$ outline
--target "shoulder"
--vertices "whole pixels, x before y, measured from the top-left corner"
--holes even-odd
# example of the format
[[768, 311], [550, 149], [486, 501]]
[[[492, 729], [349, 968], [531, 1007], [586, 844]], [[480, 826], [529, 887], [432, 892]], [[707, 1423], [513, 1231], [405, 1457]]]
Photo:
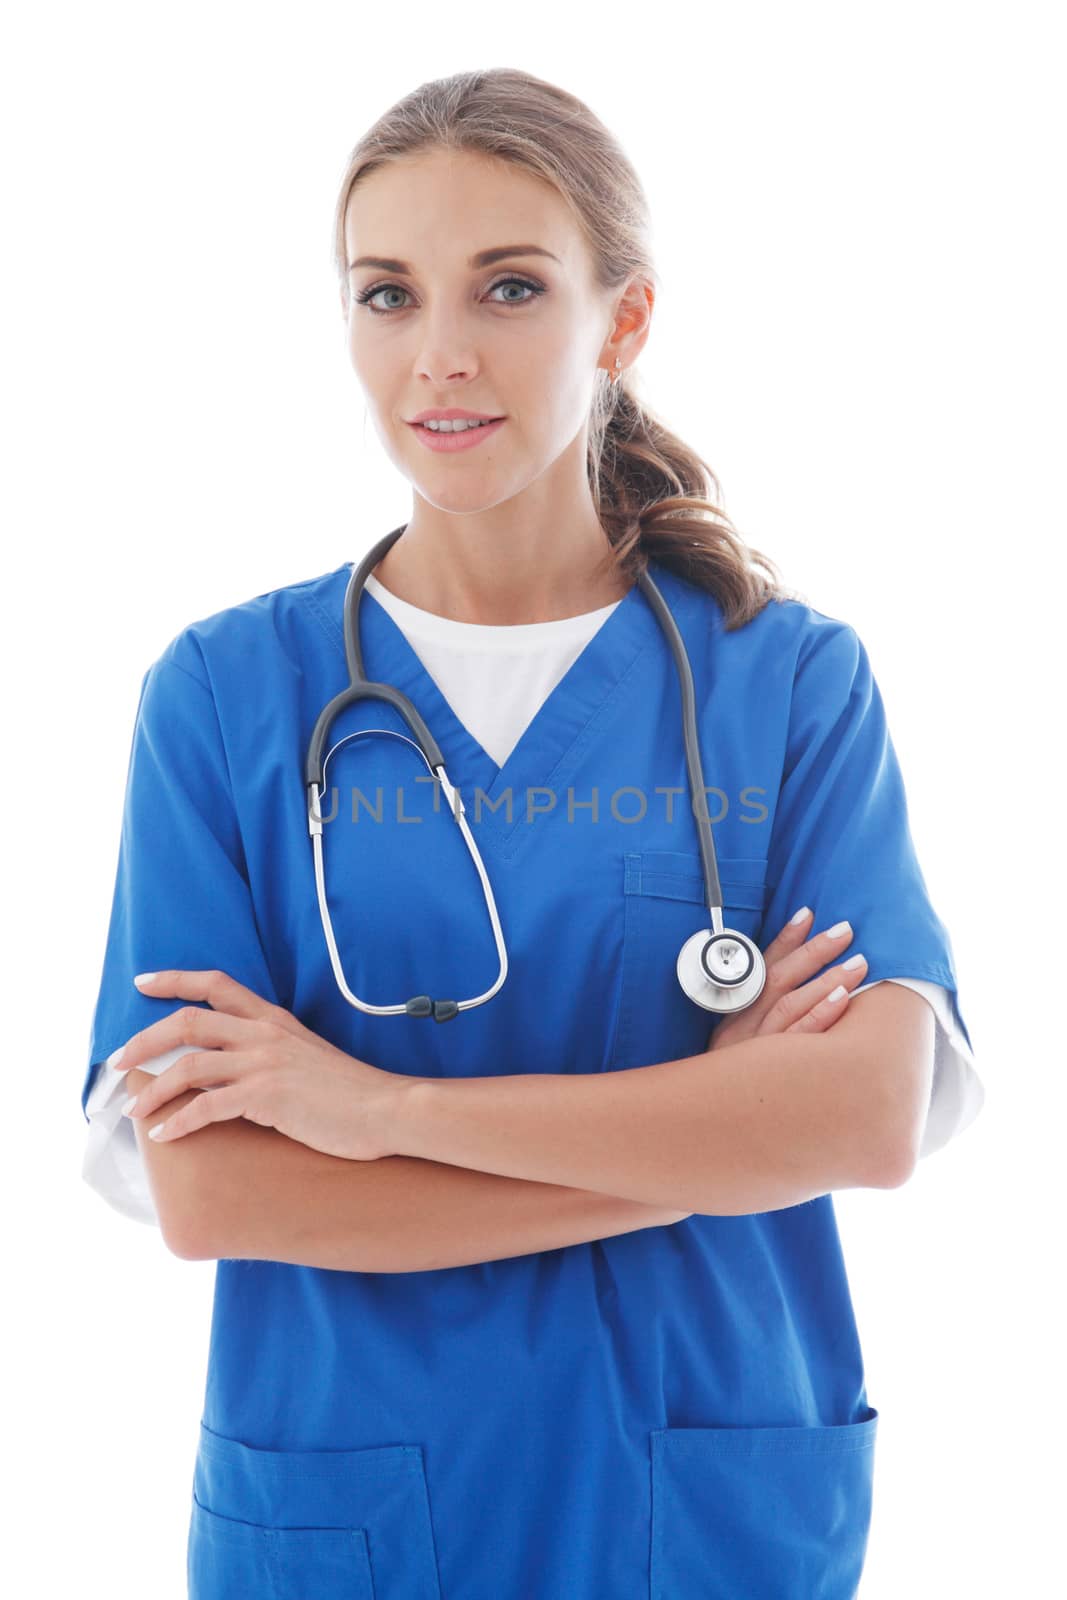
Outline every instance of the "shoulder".
[[828, 676], [849, 682], [866, 664], [866, 652], [860, 636], [850, 622], [815, 608], [806, 597], [794, 594], [769, 600], [757, 614], [741, 626], [726, 630], [722, 605], [711, 592], [654, 563], [650, 563], [650, 571], [684, 631], [689, 648], [707, 651], [709, 669], [746, 669], [762, 674], [765, 687], [792, 686], [801, 678]]
[[344, 643], [341, 627], [341, 603], [352, 565], [348, 561], [326, 573], [268, 590], [188, 623], [168, 642], [149, 670], [149, 674], [171, 667], [200, 684], [201, 688], [217, 696], [233, 684], [246, 687], [289, 667], [303, 672], [314, 652], [335, 652]]

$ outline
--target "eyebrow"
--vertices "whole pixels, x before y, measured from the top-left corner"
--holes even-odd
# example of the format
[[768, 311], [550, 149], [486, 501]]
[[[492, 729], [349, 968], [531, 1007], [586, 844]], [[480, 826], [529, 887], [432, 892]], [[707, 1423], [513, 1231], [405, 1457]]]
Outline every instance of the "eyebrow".
[[[500, 260], [520, 255], [540, 255], [549, 257], [559, 263], [559, 259], [549, 251], [534, 244], [521, 244], [485, 249], [471, 257], [468, 264], [470, 268], [477, 269], [491, 265]], [[349, 271], [362, 267], [368, 267], [412, 276], [413, 270], [408, 263], [397, 259], [362, 256], [348, 264]]]

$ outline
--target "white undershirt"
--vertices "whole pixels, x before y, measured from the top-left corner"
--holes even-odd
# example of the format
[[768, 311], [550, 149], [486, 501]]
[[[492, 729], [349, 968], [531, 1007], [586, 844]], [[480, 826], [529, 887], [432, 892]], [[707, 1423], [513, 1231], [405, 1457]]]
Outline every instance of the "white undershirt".
[[[513, 625], [490, 625], [459, 622], [418, 608], [394, 596], [371, 573], [365, 587], [395, 621], [458, 718], [497, 765], [502, 767], [538, 710], [621, 600], [587, 613], [548, 622]], [[90, 1121], [82, 1177], [117, 1210], [131, 1218], [158, 1226], [158, 1217], [130, 1120], [121, 1114], [127, 1098], [123, 1074], [103, 1063], [85, 1105]], [[934, 1087], [922, 1153], [937, 1149], [976, 1113], [972, 1056], [955, 1017], [951, 995], [941, 984], [901, 977], [860, 985], [853, 995], [887, 980], [913, 989], [927, 1000], [937, 1017]], [[193, 1047], [184, 1045], [142, 1064], [141, 1070], [158, 1075]]]
[[538, 710], [621, 600], [590, 612], [553, 621], [512, 625], [489, 625], [458, 622], [418, 608], [392, 595], [371, 573], [365, 587], [396, 622], [458, 718], [497, 765], [501, 768]]

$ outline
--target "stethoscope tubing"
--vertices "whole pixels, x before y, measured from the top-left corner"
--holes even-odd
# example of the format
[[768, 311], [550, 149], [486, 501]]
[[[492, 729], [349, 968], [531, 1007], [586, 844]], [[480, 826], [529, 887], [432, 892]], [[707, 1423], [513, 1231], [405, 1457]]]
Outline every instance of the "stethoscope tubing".
[[[331, 699], [318, 715], [309, 741], [305, 763], [308, 826], [313, 848], [316, 888], [321, 920], [335, 977], [346, 1000], [366, 1014], [430, 1016], [442, 1022], [493, 997], [507, 977], [507, 951], [488, 874], [468, 824], [461, 796], [449, 782], [440, 749], [412, 701], [394, 686], [366, 679], [359, 630], [359, 605], [366, 579], [407, 527], [403, 523], [376, 543], [350, 575], [344, 601], [344, 639], [349, 685]], [[323, 863], [321, 802], [329, 757], [348, 740], [374, 733], [388, 734], [412, 745], [441, 784], [479, 876], [494, 935], [499, 964], [497, 980], [484, 993], [463, 1001], [434, 1001], [424, 994], [398, 1004], [375, 1006], [356, 997], [345, 978], [329, 912]], [[685, 992], [707, 1010], [735, 1010], [751, 1002], [762, 989], [765, 975], [761, 954], [747, 937], [724, 930], [722, 896], [699, 745], [691, 664], [678, 626], [657, 585], [645, 570], [637, 581], [671, 647], [681, 691], [683, 735], [691, 804], [698, 835], [706, 904], [712, 923], [712, 935], [692, 935], [678, 958], [678, 977]], [[345, 737], [324, 754], [329, 727], [342, 710], [367, 698], [393, 705], [415, 736], [410, 740], [390, 729], [365, 729]], [[697, 940], [708, 938], [697, 952]], [[735, 973], [738, 956], [743, 963]]]

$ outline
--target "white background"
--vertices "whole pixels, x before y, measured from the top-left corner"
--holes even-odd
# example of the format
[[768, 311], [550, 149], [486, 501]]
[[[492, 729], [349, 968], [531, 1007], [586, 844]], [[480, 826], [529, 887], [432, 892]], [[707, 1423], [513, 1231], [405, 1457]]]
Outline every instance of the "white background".
[[618, 134], [647, 187], [662, 290], [638, 371], [645, 396], [717, 471], [733, 522], [821, 612], [850, 621], [869, 648], [907, 784], [913, 832], [935, 906], [952, 934], [965, 1016], [988, 1097], [979, 1121], [897, 1191], [847, 1191], [836, 1200], [874, 1406], [882, 1413], [863, 1600], [1047, 1593], [1062, 1562], [1062, 1127], [1062, 664], [1064, 365], [1061, 53], [1049, 5], [919, 4], [434, 7], [401, 5], [44, 5], [24, 9], [2, 40], [4, 497], [7, 1005], [5, 1428], [9, 1471], [3, 1578], [19, 1592], [175, 1600], [184, 1593], [185, 1538], [215, 1267], [170, 1256], [157, 1232], [113, 1213], [79, 1178], [86, 1127], [78, 1104], [113, 886], [127, 758], [141, 674], [187, 622], [354, 559], [410, 512], [410, 490], [382, 451], [347, 361], [330, 254], [332, 207], [349, 150], [365, 127], [418, 82], [476, 66], [519, 66], [577, 93]]

